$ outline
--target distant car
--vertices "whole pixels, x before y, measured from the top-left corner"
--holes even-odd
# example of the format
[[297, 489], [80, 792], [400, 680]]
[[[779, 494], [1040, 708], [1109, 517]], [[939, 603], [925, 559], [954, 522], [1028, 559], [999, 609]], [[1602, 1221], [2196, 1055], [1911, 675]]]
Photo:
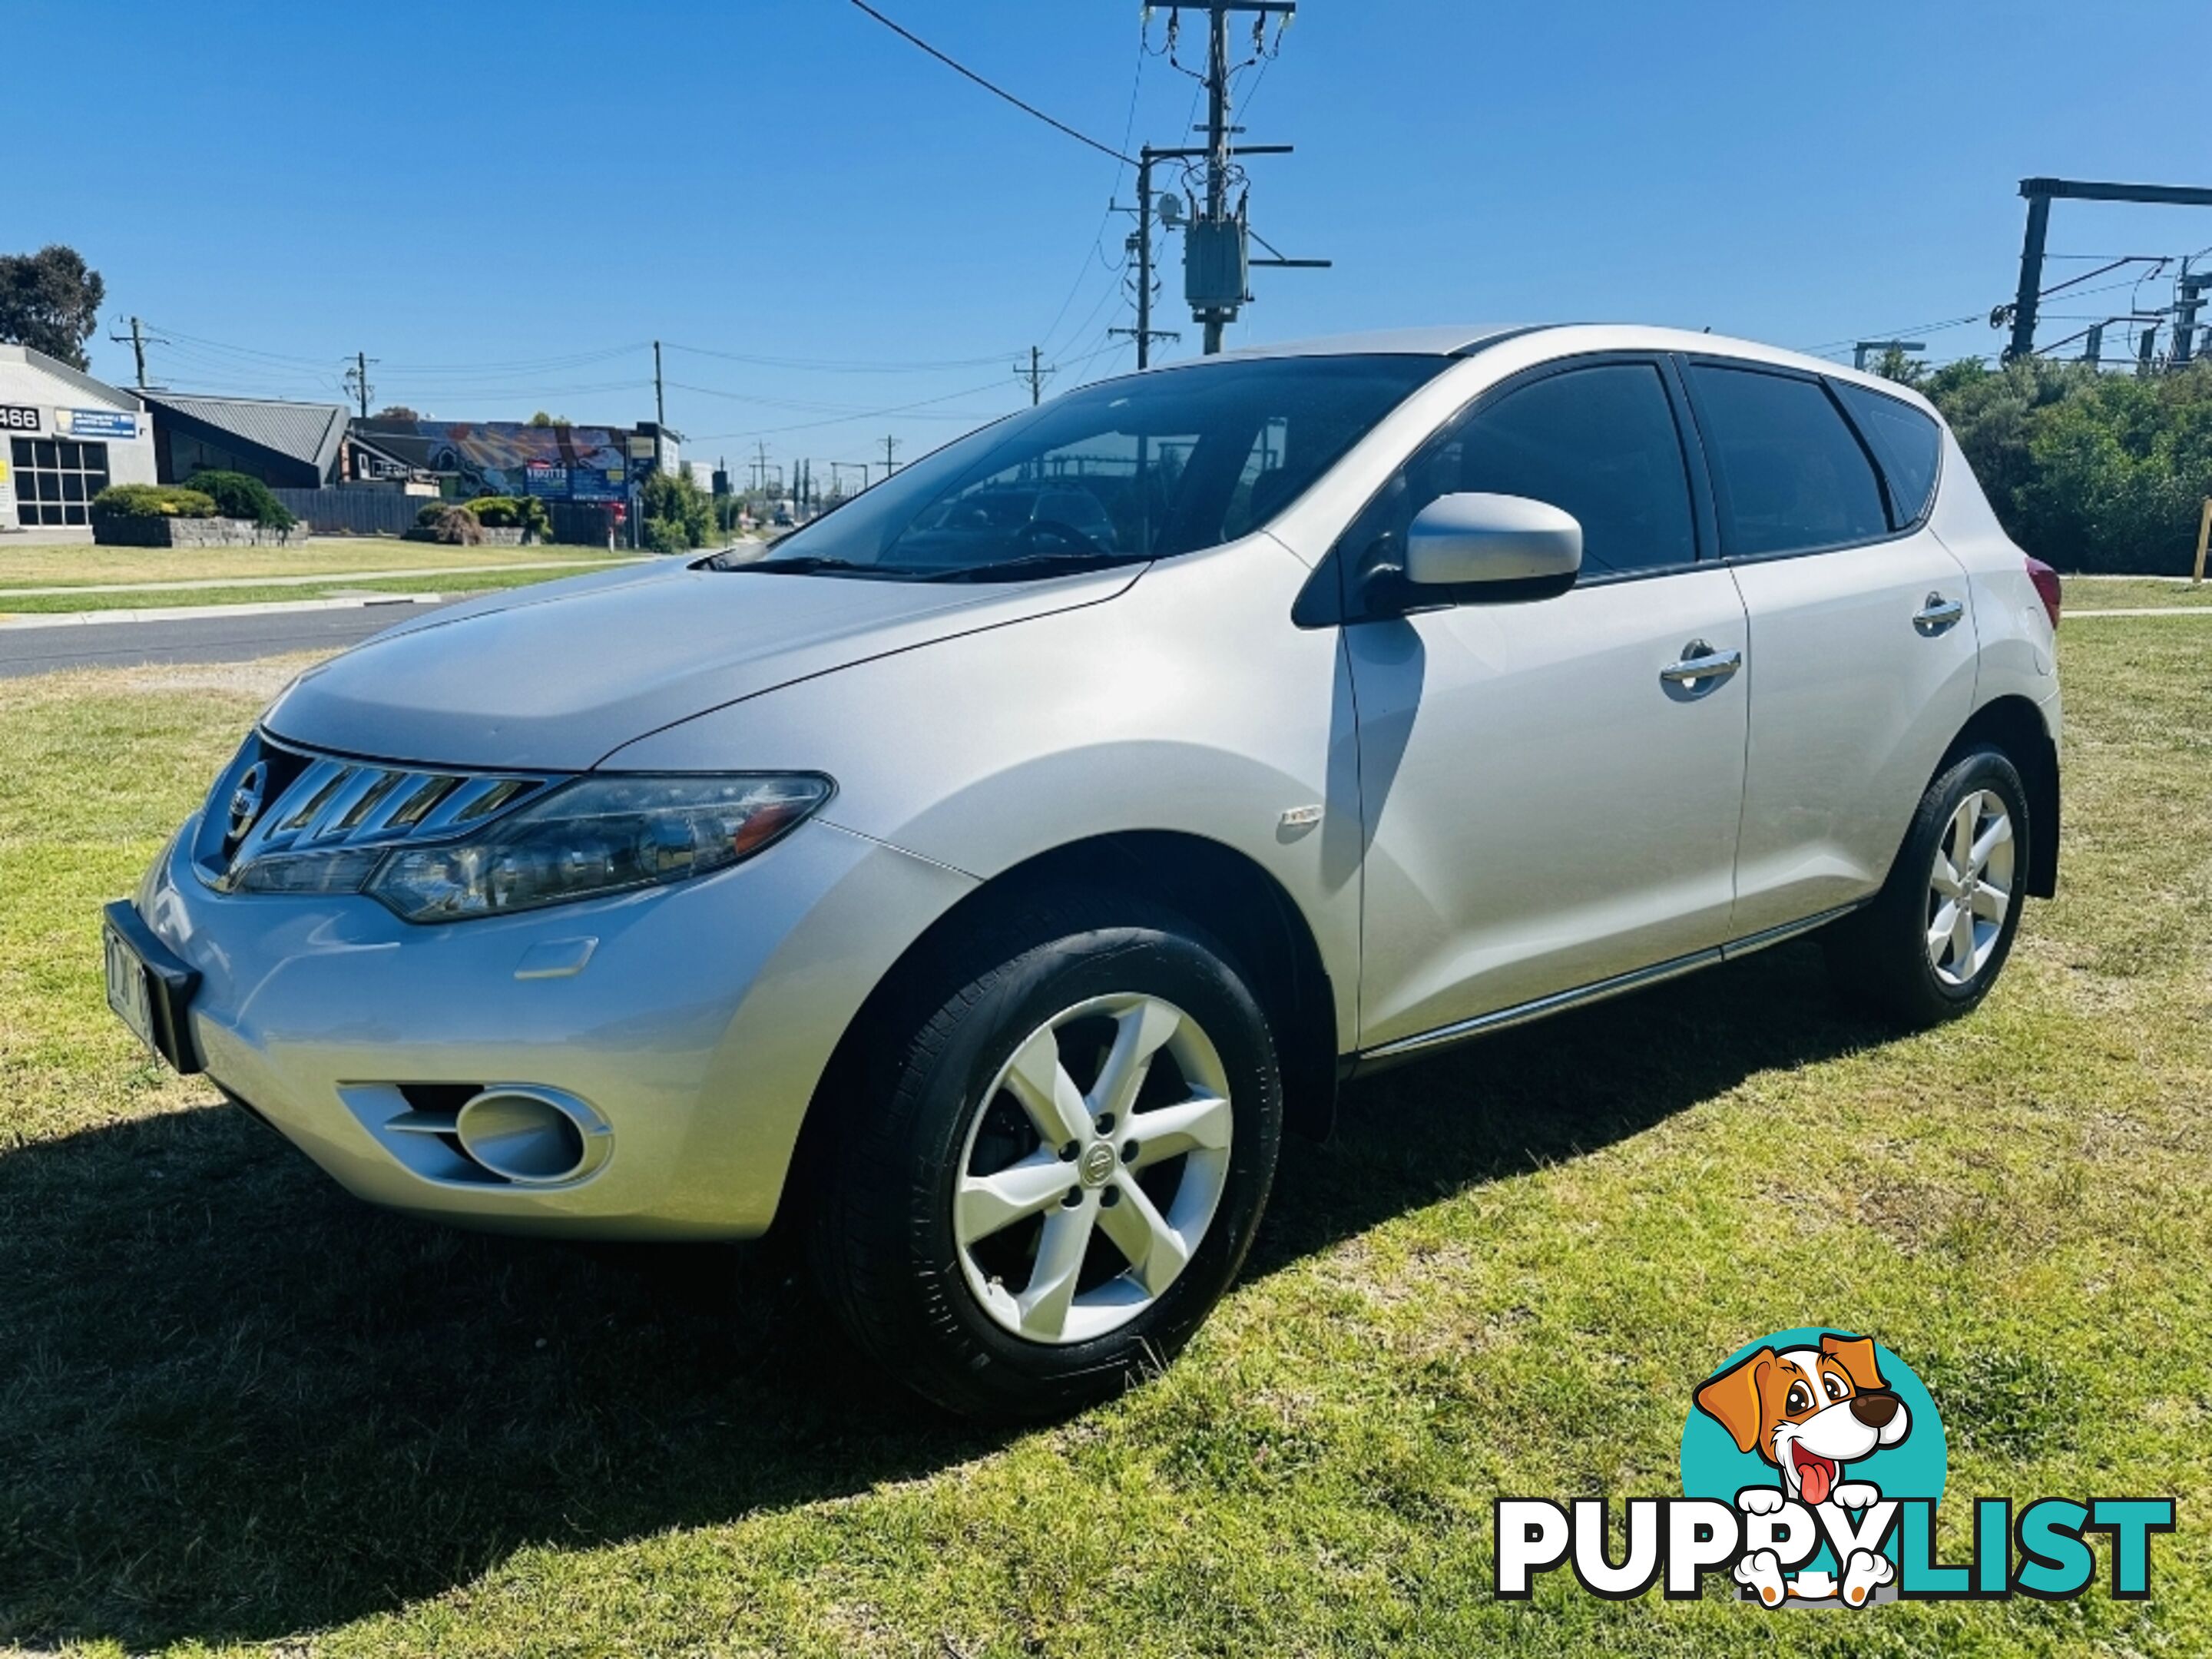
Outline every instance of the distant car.
[[953, 442], [755, 555], [615, 569], [456, 605], [309, 670], [277, 699], [105, 933], [109, 1000], [175, 1066], [206, 1073], [362, 1197], [423, 1216], [511, 1231], [629, 1238], [744, 1238], [784, 1217], [804, 1235], [826, 1301], [866, 1351], [931, 1397], [964, 1411], [1036, 1416], [1092, 1401], [1175, 1354], [1232, 1280], [1261, 1223], [1285, 1125], [1326, 1126], [1339, 1079], [1820, 930], [1843, 988], [1917, 1026], [1972, 1010], [2002, 971], [2028, 896], [2052, 893], [2058, 862], [2057, 584], [2006, 538], [1953, 439], [1917, 393], [1826, 362], [1698, 333], [1575, 326], [1430, 331], [1220, 356], [1091, 386]]
[[792, 526], [795, 521], [792, 509], [787, 506], [778, 506], [774, 511], [772, 516], [772, 525], [780, 527]]

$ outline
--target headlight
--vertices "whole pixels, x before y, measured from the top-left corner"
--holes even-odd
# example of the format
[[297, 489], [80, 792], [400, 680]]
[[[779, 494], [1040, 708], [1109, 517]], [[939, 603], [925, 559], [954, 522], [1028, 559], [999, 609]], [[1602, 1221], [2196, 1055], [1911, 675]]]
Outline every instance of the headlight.
[[363, 889], [408, 921], [433, 922], [519, 911], [673, 882], [727, 867], [766, 848], [813, 812], [832, 793], [829, 780], [816, 775], [586, 775], [466, 839], [392, 849], [376, 864]]

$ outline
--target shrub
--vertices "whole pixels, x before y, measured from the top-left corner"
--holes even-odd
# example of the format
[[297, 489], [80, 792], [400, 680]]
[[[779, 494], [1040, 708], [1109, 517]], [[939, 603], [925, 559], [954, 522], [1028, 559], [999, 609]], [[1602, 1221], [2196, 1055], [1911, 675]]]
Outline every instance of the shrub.
[[251, 520], [264, 527], [280, 530], [289, 529], [298, 522], [295, 515], [279, 502], [262, 481], [236, 471], [210, 470], [196, 472], [190, 480], [190, 488], [212, 497], [221, 517]]
[[89, 511], [94, 522], [177, 518], [198, 519], [219, 516], [215, 499], [196, 489], [162, 485], [121, 484], [106, 487], [94, 498]]
[[696, 544], [688, 537], [683, 526], [678, 521], [667, 519], [649, 519], [643, 521], [642, 539], [647, 550], [658, 554], [678, 554], [691, 550]]
[[655, 472], [647, 477], [639, 494], [645, 544], [656, 552], [681, 552], [703, 545], [714, 535], [713, 500], [686, 472]]
[[468, 506], [441, 504], [417, 515], [428, 540], [455, 545], [478, 545], [483, 542], [483, 526], [476, 514]]
[[535, 498], [484, 495], [466, 503], [483, 526], [489, 528], [518, 528], [542, 541], [550, 539], [551, 530], [550, 514], [544, 503]]

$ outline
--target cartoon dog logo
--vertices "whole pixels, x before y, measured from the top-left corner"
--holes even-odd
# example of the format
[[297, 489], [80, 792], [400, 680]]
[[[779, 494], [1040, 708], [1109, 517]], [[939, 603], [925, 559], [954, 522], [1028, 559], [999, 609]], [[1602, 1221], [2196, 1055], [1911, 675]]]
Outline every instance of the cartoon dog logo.
[[[1695, 1395], [1697, 1407], [1728, 1431], [1739, 1452], [1754, 1453], [1778, 1472], [1778, 1485], [1746, 1486], [1735, 1495], [1735, 1506], [1748, 1515], [1772, 1514], [1789, 1500], [1813, 1507], [1833, 1504], [1847, 1510], [1864, 1510], [1883, 1497], [1870, 1480], [1846, 1479], [1846, 1466], [1904, 1441], [1911, 1430], [1911, 1414], [1897, 1394], [1884, 1383], [1872, 1340], [1823, 1332], [1814, 1346], [1758, 1349], [1702, 1385]], [[1786, 1581], [1774, 1550], [1749, 1552], [1735, 1570], [1735, 1578], [1771, 1607], [1788, 1597], [1805, 1601], [1834, 1599], [1861, 1607], [1896, 1572], [1893, 1561], [1875, 1550], [1854, 1550], [1842, 1568], [1840, 1586], [1827, 1571], [1800, 1571]]]

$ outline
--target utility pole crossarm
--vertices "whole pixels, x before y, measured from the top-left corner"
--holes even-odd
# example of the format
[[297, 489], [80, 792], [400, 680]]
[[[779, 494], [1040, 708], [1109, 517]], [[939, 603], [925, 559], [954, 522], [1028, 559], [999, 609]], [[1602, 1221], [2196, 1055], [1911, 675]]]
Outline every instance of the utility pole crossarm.
[[2190, 206], [2212, 206], [2212, 187], [2156, 185], [2038, 177], [2021, 180], [2020, 195], [2027, 198], [2064, 199]]
[[1925, 343], [1901, 340], [1863, 340], [1854, 343], [1853, 368], [1863, 371], [1867, 366], [1868, 356], [1871, 354], [1895, 351], [1901, 353], [1921, 353], [1926, 350]]

